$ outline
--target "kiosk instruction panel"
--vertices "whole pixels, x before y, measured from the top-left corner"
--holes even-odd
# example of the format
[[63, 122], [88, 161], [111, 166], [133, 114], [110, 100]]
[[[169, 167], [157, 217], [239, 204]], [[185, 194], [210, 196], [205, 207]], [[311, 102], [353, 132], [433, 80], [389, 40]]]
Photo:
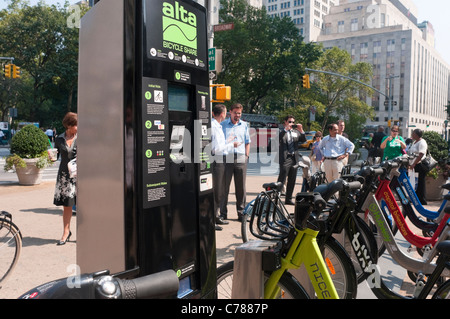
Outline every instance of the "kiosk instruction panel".
[[143, 207], [148, 208], [170, 204], [170, 191], [169, 166], [167, 162], [167, 157], [170, 151], [169, 146], [170, 141], [168, 132], [169, 127], [167, 81], [161, 79], [149, 78], [143, 78], [142, 82], [142, 99], [143, 103], [142, 108], [142, 125], [143, 129], [142, 144], [143, 153], [145, 157], [143, 161], [143, 187], [144, 191], [143, 202]]

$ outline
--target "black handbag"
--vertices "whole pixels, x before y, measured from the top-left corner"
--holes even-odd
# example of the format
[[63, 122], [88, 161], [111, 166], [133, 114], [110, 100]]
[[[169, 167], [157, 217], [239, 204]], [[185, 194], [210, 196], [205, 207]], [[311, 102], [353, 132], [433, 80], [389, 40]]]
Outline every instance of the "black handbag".
[[426, 172], [428, 172], [433, 169], [433, 168], [437, 166], [438, 162], [434, 159], [428, 151], [426, 156], [421, 162]]

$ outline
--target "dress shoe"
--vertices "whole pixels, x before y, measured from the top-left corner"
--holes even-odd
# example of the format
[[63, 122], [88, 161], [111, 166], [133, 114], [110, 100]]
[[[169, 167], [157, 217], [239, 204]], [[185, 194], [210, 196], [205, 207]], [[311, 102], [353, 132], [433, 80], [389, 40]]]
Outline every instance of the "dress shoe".
[[225, 220], [221, 217], [217, 217], [219, 218], [216, 218], [216, 224], [219, 225], [225, 225], [229, 224], [229, 222]]
[[295, 203], [291, 200], [286, 200], [285, 203], [285, 205], [295, 205]]
[[222, 227], [216, 224], [215, 226], [215, 230], [220, 231], [223, 229]]
[[70, 238], [72, 234], [70, 231], [69, 234], [65, 240], [61, 240], [56, 244], [59, 245], [65, 245], [67, 241], [69, 241]]

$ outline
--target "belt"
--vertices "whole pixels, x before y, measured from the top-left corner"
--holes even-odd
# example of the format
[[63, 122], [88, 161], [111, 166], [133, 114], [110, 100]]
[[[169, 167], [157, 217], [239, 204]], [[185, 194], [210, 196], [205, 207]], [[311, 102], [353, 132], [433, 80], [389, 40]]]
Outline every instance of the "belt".
[[330, 160], [337, 160], [337, 157], [326, 157], [323, 159]]

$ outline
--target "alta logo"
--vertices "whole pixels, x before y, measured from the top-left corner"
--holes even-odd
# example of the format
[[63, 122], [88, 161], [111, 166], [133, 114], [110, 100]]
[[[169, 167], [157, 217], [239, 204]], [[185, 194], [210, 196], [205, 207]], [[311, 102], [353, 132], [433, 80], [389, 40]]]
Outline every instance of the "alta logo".
[[177, 0], [172, 4], [164, 1], [162, 10], [163, 16], [162, 20], [163, 28], [163, 40], [175, 43], [181, 46], [188, 47], [197, 50], [197, 18], [195, 14], [186, 10]]

